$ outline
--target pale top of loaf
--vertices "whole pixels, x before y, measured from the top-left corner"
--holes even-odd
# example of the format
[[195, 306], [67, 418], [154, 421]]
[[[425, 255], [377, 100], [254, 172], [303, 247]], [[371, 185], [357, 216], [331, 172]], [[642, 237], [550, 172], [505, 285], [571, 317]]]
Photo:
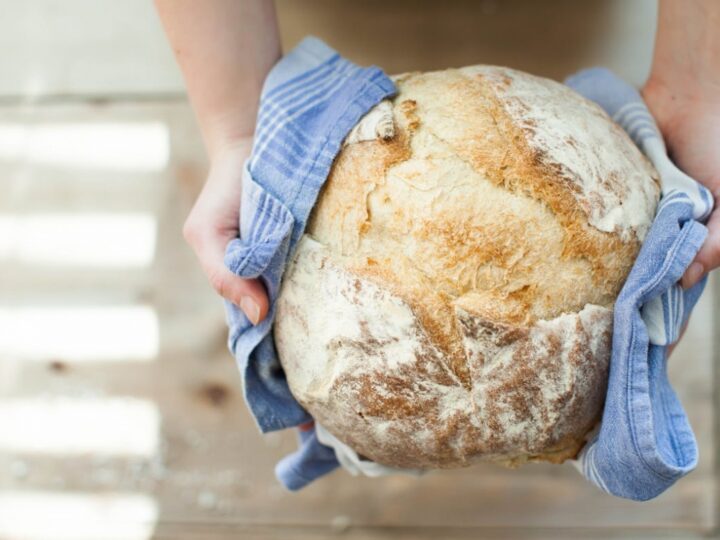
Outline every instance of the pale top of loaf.
[[[294, 258], [283, 279], [275, 327], [276, 345], [294, 395], [334, 436], [380, 463], [408, 467], [455, 466], [482, 458], [519, 462], [534, 458], [556, 460], [572, 455], [599, 416], [606, 382], [613, 303], [650, 224], [659, 194], [655, 172], [624, 132], [595, 105], [556, 82], [504, 68], [477, 66], [458, 69], [395, 76], [399, 95], [376, 110], [348, 138], [319, 197]], [[389, 104], [392, 129], [387, 126]]]

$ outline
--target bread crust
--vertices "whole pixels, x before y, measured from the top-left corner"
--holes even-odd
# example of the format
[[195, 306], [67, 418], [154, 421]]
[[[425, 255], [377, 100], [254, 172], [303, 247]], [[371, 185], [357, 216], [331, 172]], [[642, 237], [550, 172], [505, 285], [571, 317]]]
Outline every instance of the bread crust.
[[485, 459], [511, 466], [530, 461], [560, 462], [576, 454], [601, 416], [610, 356], [613, 303], [633, 263], [651, 221], [659, 195], [656, 172], [620, 128], [597, 107], [559, 83], [492, 65], [395, 76], [398, 94], [392, 101], [393, 137], [361, 138], [342, 149], [319, 197], [281, 285], [274, 331], [276, 346], [294, 396], [332, 434], [364, 456], [388, 466], [414, 468], [449, 468]]

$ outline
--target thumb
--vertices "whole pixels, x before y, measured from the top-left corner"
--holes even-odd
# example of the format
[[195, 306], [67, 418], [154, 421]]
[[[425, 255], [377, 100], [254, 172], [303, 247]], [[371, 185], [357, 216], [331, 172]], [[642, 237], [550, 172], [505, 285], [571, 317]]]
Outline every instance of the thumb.
[[251, 279], [241, 278], [234, 274], [221, 262], [205, 271], [212, 286], [219, 295], [237, 305], [255, 326], [265, 318], [269, 309], [269, 303], [262, 283], [256, 278]]

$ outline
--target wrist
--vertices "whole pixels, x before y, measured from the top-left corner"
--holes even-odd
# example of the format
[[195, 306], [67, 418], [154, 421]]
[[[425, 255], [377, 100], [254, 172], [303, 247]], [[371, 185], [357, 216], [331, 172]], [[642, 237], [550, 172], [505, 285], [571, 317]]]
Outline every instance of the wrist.
[[242, 162], [250, 155], [253, 142], [253, 135], [247, 136], [228, 136], [217, 139], [214, 144], [210, 153], [210, 163], [212, 164], [229, 160]]
[[254, 133], [252, 128], [248, 127], [245, 122], [238, 122], [226, 119], [206, 124], [202, 130], [210, 161], [214, 161], [220, 157], [229, 153], [245, 152], [249, 154], [252, 147]]

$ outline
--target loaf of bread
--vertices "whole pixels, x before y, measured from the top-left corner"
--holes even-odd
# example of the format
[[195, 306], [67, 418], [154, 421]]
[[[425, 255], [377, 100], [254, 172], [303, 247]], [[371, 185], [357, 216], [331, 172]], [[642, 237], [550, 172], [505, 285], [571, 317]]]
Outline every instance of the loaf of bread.
[[314, 207], [305, 232], [283, 276], [273, 331], [277, 351], [293, 395], [328, 432], [368, 459], [393, 467], [426, 469], [462, 467], [483, 459], [511, 466], [530, 461], [560, 462], [575, 456], [602, 415], [611, 349], [613, 305], [653, 218], [659, 195], [657, 173], [620, 127], [595, 105], [560, 83], [507, 68], [481, 65], [426, 73], [407, 73], [393, 77], [399, 93], [370, 111], [347, 138]]

